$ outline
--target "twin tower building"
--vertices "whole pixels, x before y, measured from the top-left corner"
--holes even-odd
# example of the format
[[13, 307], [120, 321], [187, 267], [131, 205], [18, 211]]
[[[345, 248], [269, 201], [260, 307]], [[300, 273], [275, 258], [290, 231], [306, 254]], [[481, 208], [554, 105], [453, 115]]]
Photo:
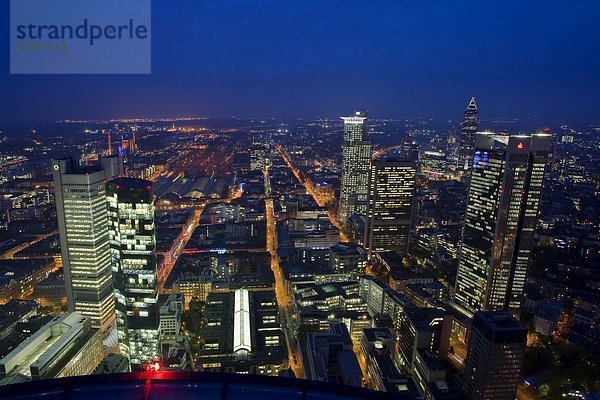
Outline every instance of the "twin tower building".
[[[456, 160], [446, 160], [450, 164], [454, 163], [456, 170], [463, 181], [468, 183], [468, 194], [453, 305], [468, 317], [481, 310], [506, 310], [517, 316], [520, 310], [527, 271], [534, 243], [534, 232], [537, 221], [546, 168], [552, 157], [553, 135], [546, 133], [526, 135], [514, 135], [479, 132], [477, 107], [474, 97], [469, 103], [462, 122]], [[344, 126], [341, 187], [337, 217], [345, 227], [357, 218], [364, 222], [364, 245], [370, 257], [376, 252], [395, 251], [402, 255], [407, 254], [414, 210], [415, 184], [418, 167], [418, 154], [408, 148], [399, 154], [372, 160], [372, 144], [367, 139], [367, 111], [356, 111], [353, 116], [343, 117]]]
[[100, 158], [97, 165], [83, 167], [73, 158], [53, 160], [53, 174], [63, 267], [69, 312], [78, 313], [90, 318], [93, 327], [101, 329], [104, 334], [105, 345], [114, 348], [119, 347], [121, 353], [129, 358], [131, 364], [140, 366], [158, 358], [159, 344], [159, 320], [157, 304], [158, 294], [154, 207], [151, 182], [144, 180], [124, 177], [122, 160], [118, 155]]

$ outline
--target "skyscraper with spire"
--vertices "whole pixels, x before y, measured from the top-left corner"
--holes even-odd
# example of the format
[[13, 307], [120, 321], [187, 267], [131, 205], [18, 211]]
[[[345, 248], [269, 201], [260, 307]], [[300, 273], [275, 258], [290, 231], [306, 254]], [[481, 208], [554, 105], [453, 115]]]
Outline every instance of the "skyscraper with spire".
[[344, 137], [342, 153], [342, 171], [340, 197], [338, 205], [338, 219], [342, 224], [346, 224], [347, 218], [354, 214], [365, 215], [367, 208], [369, 171], [372, 149], [372, 143], [365, 140], [367, 132], [367, 114], [366, 110], [355, 111], [354, 116], [342, 117], [344, 124]]
[[469, 176], [471, 168], [472, 158], [474, 151], [474, 136], [477, 132], [479, 128], [478, 113], [478, 109], [474, 97], [472, 97], [468, 105], [461, 123], [461, 133], [459, 142], [458, 161], [458, 170], [462, 176]]

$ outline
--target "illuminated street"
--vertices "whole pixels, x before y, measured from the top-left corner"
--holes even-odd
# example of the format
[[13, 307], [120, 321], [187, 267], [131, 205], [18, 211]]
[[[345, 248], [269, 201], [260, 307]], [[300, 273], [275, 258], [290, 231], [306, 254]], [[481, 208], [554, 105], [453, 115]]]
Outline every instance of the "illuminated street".
[[199, 205], [194, 211], [193, 215], [189, 220], [187, 224], [183, 227], [182, 232], [175, 244], [176, 247], [170, 262], [164, 261], [163, 268], [158, 271], [159, 292], [165, 292], [164, 285], [166, 280], [185, 248], [187, 243], [191, 237], [194, 230], [199, 224], [200, 217], [204, 209], [205, 205]]
[[12, 259], [17, 253], [30, 246], [41, 241], [58, 233], [58, 231], [54, 231], [49, 233], [41, 235], [36, 235], [36, 237], [30, 241], [17, 246], [1, 254], [0, 255], [0, 260], [5, 260]]
[[[275, 286], [274, 288], [279, 308], [281, 323], [285, 336], [288, 353], [288, 358], [289, 366], [294, 372], [297, 378], [304, 377], [303, 368], [296, 353], [296, 345], [292, 330], [294, 325], [290, 319], [292, 318], [291, 307], [291, 298], [285, 288], [283, 272], [279, 264], [279, 257], [276, 251], [278, 247], [276, 221], [274, 211], [273, 199], [268, 196], [265, 200], [267, 227], [267, 236], [266, 241], [267, 245], [267, 249], [271, 255], [271, 266], [275, 280]], [[265, 170], [265, 192], [270, 194], [270, 182], [268, 170]]]
[[[317, 194], [314, 189], [309, 179], [303, 180], [298, 169], [294, 167], [289, 158], [281, 146], [277, 146], [277, 148], [287, 166], [291, 169], [294, 175], [298, 180], [305, 187], [307, 192], [312, 196], [319, 206], [325, 206], [336, 200], [333, 197]], [[333, 226], [339, 229], [340, 241], [345, 242], [349, 242], [350, 240], [346, 233], [343, 230], [341, 223], [337, 219], [333, 212], [329, 211], [328, 213], [328, 217]]]
[[277, 146], [277, 149], [281, 155], [283, 159], [287, 165], [292, 171], [296, 177], [305, 187], [308, 193], [312, 196], [319, 206], [324, 206], [331, 202], [335, 200], [335, 199], [329, 196], [321, 195], [317, 194], [314, 189], [310, 180], [306, 179], [302, 179], [300, 172], [297, 168], [293, 166], [289, 158], [281, 146]]

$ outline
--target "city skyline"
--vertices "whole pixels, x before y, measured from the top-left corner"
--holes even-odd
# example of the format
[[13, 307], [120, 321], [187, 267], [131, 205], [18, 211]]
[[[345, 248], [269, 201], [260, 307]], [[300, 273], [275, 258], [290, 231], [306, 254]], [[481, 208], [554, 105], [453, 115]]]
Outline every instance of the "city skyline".
[[0, 4], [0, 53], [0, 123], [0, 398], [148, 398], [444, 400], [600, 400], [600, 100], [599, 3], [591, 1], [417, 2], [370, 1], [179, 0], [8, 0]]
[[[77, 124], [73, 134], [33, 138], [23, 146], [14, 136], [1, 139], [15, 150], [2, 152], [6, 164], [2, 170], [2, 237], [15, 232], [44, 232], [31, 242], [7, 242], [0, 264], [13, 278], [2, 292], [8, 302], [0, 306], [21, 313], [25, 322], [0, 343], [25, 338], [25, 344], [0, 358], [7, 372], [0, 385], [33, 377], [47, 347], [38, 345], [33, 332], [50, 332], [49, 351], [62, 366], [76, 360], [58, 356], [62, 343], [57, 333], [31, 326], [38, 320], [74, 310], [89, 315], [67, 314], [91, 326], [106, 355], [76, 366], [95, 373], [166, 370], [271, 375], [340, 383], [413, 397], [443, 397], [442, 390], [480, 400], [484, 390], [505, 398], [525, 399], [521, 373], [531, 367], [521, 357], [536, 350], [518, 334], [510, 361], [515, 368], [502, 383], [491, 385], [489, 375], [499, 367], [479, 344], [503, 350], [502, 320], [507, 319], [521, 333], [527, 320], [532, 330], [526, 341], [547, 339], [555, 346], [588, 333], [597, 324], [584, 288], [560, 293], [576, 307], [541, 291], [557, 275], [545, 273], [547, 248], [573, 258], [569, 269], [594, 261], [594, 240], [565, 239], [573, 224], [582, 235], [594, 234], [597, 199], [593, 198], [595, 130], [565, 126], [527, 134], [474, 133], [470, 162], [461, 165], [459, 154], [466, 141], [457, 140], [458, 131], [439, 128], [427, 121], [368, 120], [366, 111], [359, 110], [337, 119], [282, 124], [272, 120], [193, 121], [117, 121], [99, 129]], [[67, 253], [61, 260], [44, 260], [54, 239], [54, 248]], [[457, 382], [445, 363], [470, 372]], [[474, 327], [478, 314], [494, 321], [490, 328]], [[94, 310], [113, 302], [115, 311], [104, 308], [105, 324]], [[73, 257], [83, 252], [102, 250], [101, 257]], [[567, 197], [575, 208], [555, 209]], [[595, 354], [589, 344], [583, 357], [584, 364]], [[78, 340], [69, 351], [82, 351], [86, 342]], [[92, 250], [80, 246], [88, 237], [95, 240]], [[27, 364], [15, 369], [13, 360], [28, 358]], [[53, 153], [72, 155], [49, 162]], [[509, 310], [508, 317], [496, 317], [496, 310]], [[563, 370], [559, 379], [576, 379]], [[102, 280], [87, 278], [102, 271]], [[32, 262], [41, 267], [25, 273]], [[24, 250], [34, 258], [20, 259]], [[46, 317], [36, 310], [43, 303]], [[86, 302], [88, 291], [98, 295]]]

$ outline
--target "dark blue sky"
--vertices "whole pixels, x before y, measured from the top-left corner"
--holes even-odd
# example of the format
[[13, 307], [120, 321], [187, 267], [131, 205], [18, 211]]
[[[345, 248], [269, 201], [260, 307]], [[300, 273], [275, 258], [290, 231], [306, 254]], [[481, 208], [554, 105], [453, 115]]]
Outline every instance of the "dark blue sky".
[[4, 38], [0, 44], [0, 121], [75, 118], [230, 115], [295, 117], [300, 116], [335, 116], [359, 107], [368, 108], [373, 116], [420, 116], [459, 119], [470, 97], [476, 95], [482, 117], [539, 115], [547, 119], [600, 120], [600, 1], [373, 1], [305, 1], [153, 0], [153, 38], [152, 75], [60, 76], [12, 76], [8, 74], [8, 0], [1, 4], [0, 32]]

